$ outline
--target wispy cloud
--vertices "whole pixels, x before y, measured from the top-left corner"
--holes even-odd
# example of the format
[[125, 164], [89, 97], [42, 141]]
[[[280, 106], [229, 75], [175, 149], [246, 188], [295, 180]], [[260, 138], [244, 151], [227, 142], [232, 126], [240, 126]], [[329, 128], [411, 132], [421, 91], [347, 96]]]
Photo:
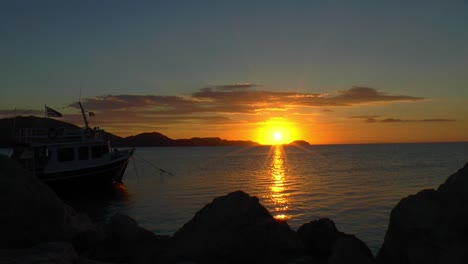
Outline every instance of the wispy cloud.
[[421, 122], [453, 122], [458, 120], [452, 119], [424, 119], [422, 120], [418, 120]]
[[[192, 102], [182, 97], [176, 96], [168, 96], [146, 95], [106, 95], [102, 96], [98, 96], [81, 100], [88, 108], [96, 111], [105, 110], [120, 110], [125, 109], [125, 110], [148, 109], [161, 109], [159, 110], [178, 108], [186, 108], [194, 104]], [[76, 101], [68, 106], [78, 108], [78, 103]]]
[[454, 122], [457, 120], [453, 119], [443, 119], [439, 118], [429, 119], [409, 119], [389, 118], [380, 118], [380, 116], [371, 115], [369, 116], [356, 116], [350, 117], [348, 118], [355, 119], [361, 119], [368, 123], [393, 123], [414, 122], [435, 122], [433, 123], [440, 122]]
[[202, 89], [192, 94], [192, 98], [204, 99], [220, 103], [224, 105], [231, 104], [252, 104], [259, 108], [267, 108], [273, 105], [285, 107], [288, 106], [308, 106], [312, 107], [335, 106], [349, 106], [367, 104], [383, 103], [402, 102], [411, 102], [425, 100], [421, 97], [417, 97], [401, 95], [391, 95], [377, 90], [373, 88], [363, 87], [354, 87], [347, 90], [339, 91], [329, 94], [286, 92], [269, 91], [261, 90], [219, 90], [207, 88]]
[[251, 83], [238, 83], [234, 84], [230, 84], [220, 85], [211, 86], [207, 87], [207, 88], [219, 90], [224, 91], [239, 90], [248, 89], [256, 87], [260, 86], [259, 85]]
[[[253, 116], [258, 117], [268, 115], [272, 116], [278, 113], [289, 113], [295, 115], [309, 115], [317, 111], [312, 108], [322, 108], [321, 112], [333, 112], [333, 107], [350, 107], [362, 105], [385, 104], [400, 102], [414, 102], [424, 100], [424, 98], [405, 95], [393, 95], [368, 87], [355, 87], [345, 90], [336, 91], [329, 93], [317, 93], [278, 91], [263, 89], [259, 89], [260, 85], [252, 83], [236, 83], [234, 84], [214, 85], [199, 89], [188, 95], [181, 96], [177, 95], [164, 96], [160, 95], [133, 95], [129, 94], [113, 95], [104, 95], [81, 99], [83, 104], [88, 109], [96, 113], [96, 120], [102, 125], [140, 124], [147, 123], [157, 124], [161, 126], [168, 126], [182, 124], [226, 124], [251, 120], [259, 120]], [[363, 116], [358, 118], [363, 119], [367, 122], [403, 122], [409, 120], [387, 119], [378, 119], [378, 116]], [[425, 122], [442, 122], [442, 119], [427, 119], [418, 121]], [[68, 118], [80, 122], [80, 115], [72, 115]], [[4, 110], [0, 115], [12, 115], [11, 110]], [[67, 106], [78, 109], [78, 104], [74, 102]]]
[[40, 110], [24, 109], [11, 109], [13, 110], [5, 109], [0, 109], [0, 117], [10, 117], [18, 115], [39, 115], [44, 114], [44, 110]]
[[[339, 106], [348, 106], [377, 103], [386, 103], [423, 100], [425, 98], [400, 95], [390, 95], [376, 90], [372, 88], [362, 87], [354, 87], [350, 89], [329, 94], [286, 92], [247, 89], [257, 86], [253, 84], [233, 84], [202, 88], [188, 96], [131, 95], [110, 95], [100, 96], [84, 99], [83, 102], [87, 107], [96, 111], [103, 110], [107, 111], [120, 110], [143, 110], [151, 112], [154, 114], [182, 114], [205, 113], [209, 112], [216, 113], [222, 112], [227, 113], [246, 113], [269, 109], [274, 109], [278, 110], [301, 106], [308, 107]], [[69, 106], [77, 107], [76, 102]]]
[[373, 88], [356, 86], [350, 89], [339, 91], [327, 98], [329, 98], [333, 102], [339, 105], [354, 105], [359, 104], [378, 103], [401, 102], [407, 101], [405, 102], [419, 101], [425, 99], [421, 97], [408, 96], [402, 95], [391, 95], [377, 90]]

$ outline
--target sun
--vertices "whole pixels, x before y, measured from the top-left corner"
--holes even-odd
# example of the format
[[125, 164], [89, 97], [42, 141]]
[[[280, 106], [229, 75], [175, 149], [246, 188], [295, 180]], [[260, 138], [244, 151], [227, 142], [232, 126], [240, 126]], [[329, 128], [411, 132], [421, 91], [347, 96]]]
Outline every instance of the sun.
[[287, 122], [283, 120], [277, 121], [278, 120], [271, 121], [271, 120], [261, 124], [261, 125], [257, 130], [258, 135], [256, 140], [260, 143], [264, 145], [278, 145], [287, 144], [295, 140], [297, 136], [297, 132], [293, 124]]
[[282, 137], [282, 133], [280, 131], [276, 131], [275, 133], [274, 131], [273, 137], [274, 141], [279, 142], [281, 141]]

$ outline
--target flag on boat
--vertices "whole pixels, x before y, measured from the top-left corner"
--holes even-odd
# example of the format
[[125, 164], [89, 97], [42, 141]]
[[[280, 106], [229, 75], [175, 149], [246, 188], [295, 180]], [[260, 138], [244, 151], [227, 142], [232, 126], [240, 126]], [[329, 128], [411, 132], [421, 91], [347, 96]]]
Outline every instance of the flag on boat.
[[94, 117], [95, 115], [95, 113], [93, 112], [88, 112], [88, 113], [90, 117]]
[[53, 109], [46, 106], [45, 105], [46, 111], [47, 118], [48, 117], [62, 117], [62, 114], [59, 112]]

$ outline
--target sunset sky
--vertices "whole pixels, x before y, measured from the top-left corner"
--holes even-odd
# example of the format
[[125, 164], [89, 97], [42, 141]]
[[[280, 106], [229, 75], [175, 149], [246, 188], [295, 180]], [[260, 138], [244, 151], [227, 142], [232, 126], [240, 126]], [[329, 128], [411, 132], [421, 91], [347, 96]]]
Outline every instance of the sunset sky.
[[121, 137], [156, 130], [172, 138], [217, 137], [235, 140], [251, 140], [267, 144], [302, 139], [314, 144], [349, 143], [468, 141], [468, 1], [154, 1], [0, 1], [0, 117], [11, 117], [15, 114], [43, 116], [44, 104], [63, 113], [63, 120], [83, 126], [76, 104], [79, 99], [86, 108], [96, 114], [89, 122]]

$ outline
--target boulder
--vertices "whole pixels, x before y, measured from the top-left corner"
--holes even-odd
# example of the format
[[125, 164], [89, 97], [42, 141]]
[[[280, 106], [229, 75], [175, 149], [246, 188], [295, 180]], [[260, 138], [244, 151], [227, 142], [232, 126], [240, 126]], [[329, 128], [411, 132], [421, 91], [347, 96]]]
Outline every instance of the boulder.
[[77, 214], [75, 210], [61, 201], [57, 195], [46, 185], [37, 178], [24, 169], [14, 160], [2, 155], [0, 155], [0, 240], [0, 248], [14, 248], [29, 247], [41, 242], [70, 240], [78, 234], [95, 228], [87, 216]]
[[334, 222], [327, 218], [322, 218], [302, 225], [298, 230], [298, 234], [304, 245], [305, 252], [311, 256], [315, 257], [319, 263], [331, 263], [335, 264], [344, 263], [374, 263], [374, 257], [372, 253], [365, 243], [353, 235], [349, 235], [339, 231], [336, 227]]
[[328, 260], [328, 264], [371, 264], [376, 262], [372, 253], [365, 243], [353, 235], [340, 235], [337, 239], [333, 245], [332, 252]]
[[164, 254], [168, 246], [169, 238], [165, 236], [158, 236], [150, 231], [139, 226], [135, 220], [128, 216], [117, 213], [111, 217], [107, 224], [103, 227], [106, 237], [106, 239], [97, 244], [94, 248], [94, 251], [87, 255], [88, 258], [95, 259], [102, 261], [111, 262], [140, 263], [149, 263], [160, 262], [162, 261], [155, 261], [162, 258], [160, 256]]
[[450, 177], [436, 190], [424, 190], [414, 195], [409, 196], [401, 200], [391, 212], [390, 219], [384, 242], [377, 256], [378, 263], [390, 264], [397, 263], [407, 264], [414, 263], [468, 263], [468, 164]]
[[119, 243], [129, 244], [134, 243], [148, 241], [152, 240], [156, 236], [152, 232], [139, 226], [139, 224], [132, 218], [122, 214], [118, 213], [112, 216], [105, 227], [105, 231], [108, 237], [108, 239]]
[[47, 264], [51, 263], [58, 264], [104, 264], [104, 263], [88, 259], [78, 255], [73, 246], [73, 245], [67, 242], [49, 242], [38, 244], [30, 248], [14, 249], [0, 249], [0, 263], [5, 264]]
[[273, 218], [266, 208], [261, 205], [258, 198], [247, 194], [241, 191], [236, 191], [224, 196], [216, 198], [199, 211], [193, 218], [174, 234], [173, 240], [174, 246], [178, 251], [178, 260], [182, 261], [189, 260], [204, 263], [246, 263], [280, 262], [291, 253], [302, 248], [299, 238], [295, 232], [291, 230], [287, 223]]
[[327, 218], [322, 218], [302, 225], [297, 232], [302, 242], [307, 253], [311, 255], [320, 256], [328, 256], [331, 254], [333, 245], [337, 239], [342, 233], [338, 231], [333, 221]]
[[50, 242], [48, 243], [42, 243], [30, 248], [18, 249], [0, 249], [0, 263], [5, 264], [14, 264], [18, 263], [29, 264], [29, 263], [34, 264], [44, 263], [71, 264], [79, 263], [79, 258], [72, 245], [68, 243], [64, 242]]

